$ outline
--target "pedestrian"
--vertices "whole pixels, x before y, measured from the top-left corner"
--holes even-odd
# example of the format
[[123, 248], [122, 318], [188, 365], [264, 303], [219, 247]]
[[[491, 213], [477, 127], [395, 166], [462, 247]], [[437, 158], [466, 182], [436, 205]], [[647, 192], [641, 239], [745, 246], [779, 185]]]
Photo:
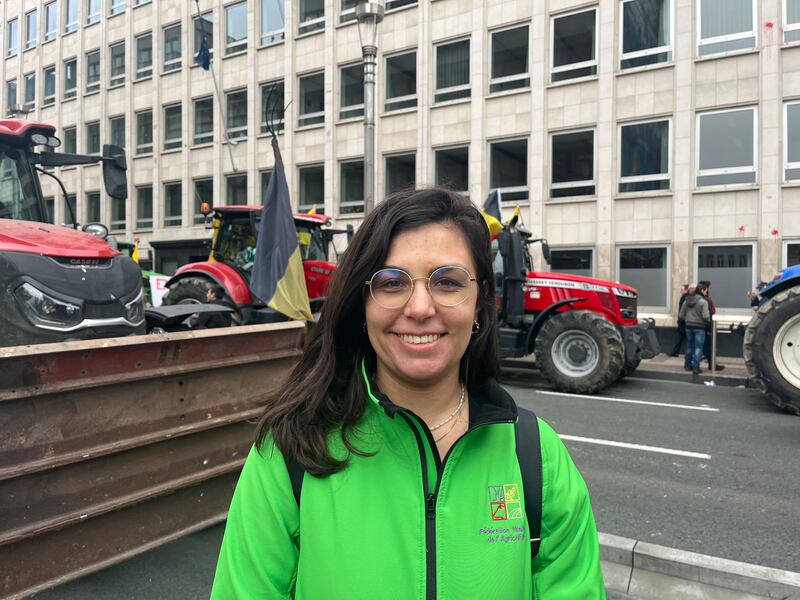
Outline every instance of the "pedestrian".
[[[716, 306], [714, 301], [710, 294], [711, 282], [706, 280], [698, 282], [698, 290], [708, 302], [711, 318], [706, 328], [706, 335], [703, 347], [703, 356], [710, 371], [712, 368], [712, 362], [711, 351], [713, 332], [713, 318], [716, 313]], [[717, 363], [713, 370], [718, 371], [724, 370], [724, 365]]]
[[[684, 342], [686, 339], [686, 332], [685, 323], [686, 322], [679, 318], [677, 320], [676, 340], [672, 350], [668, 356], [676, 357], [679, 356], [681, 350]], [[688, 284], [683, 284], [680, 289], [680, 296], [678, 308], [679, 313], [682, 306], [685, 301], [688, 294]]]
[[701, 373], [700, 365], [702, 360], [703, 345], [706, 333], [706, 327], [711, 318], [708, 302], [698, 290], [698, 285], [693, 283], [688, 286], [688, 295], [679, 312], [679, 319], [683, 319], [685, 323], [687, 342], [687, 350], [685, 355], [684, 368], [696, 374]]
[[[364, 220], [341, 259], [320, 317], [292, 374], [270, 397], [232, 500], [211, 599], [316, 598], [566, 598], [599, 599], [605, 597], [597, 535], [587, 487], [558, 436], [545, 422], [539, 420], [542, 484], [541, 546], [537, 557], [531, 561], [530, 528], [520, 501], [520, 466], [515, 449], [515, 422], [518, 410], [511, 396], [497, 385], [497, 323], [489, 232], [482, 215], [467, 198], [440, 188], [402, 191], [382, 201]], [[291, 474], [303, 467], [300, 501], [295, 500]]]
[[[197, 329], [230, 327], [232, 322], [230, 313], [226, 311], [210, 312], [194, 313], [190, 318], [189, 324], [193, 328]], [[225, 291], [219, 284], [214, 284], [207, 290], [206, 297], [207, 304], [217, 304], [225, 307], [229, 306], [224, 302]]]

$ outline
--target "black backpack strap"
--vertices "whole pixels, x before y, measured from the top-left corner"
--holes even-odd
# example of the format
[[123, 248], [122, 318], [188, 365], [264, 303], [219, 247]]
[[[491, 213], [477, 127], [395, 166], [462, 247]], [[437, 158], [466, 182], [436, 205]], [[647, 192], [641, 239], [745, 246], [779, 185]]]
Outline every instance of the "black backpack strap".
[[290, 462], [286, 466], [290, 478], [293, 494], [299, 510], [302, 487], [305, 471], [300, 465], [294, 462]]
[[535, 558], [538, 554], [541, 542], [542, 496], [542, 461], [538, 421], [536, 415], [530, 410], [518, 408], [518, 419], [516, 425], [516, 450], [522, 476], [523, 493], [525, 500], [525, 509], [529, 525], [531, 541], [531, 559]]

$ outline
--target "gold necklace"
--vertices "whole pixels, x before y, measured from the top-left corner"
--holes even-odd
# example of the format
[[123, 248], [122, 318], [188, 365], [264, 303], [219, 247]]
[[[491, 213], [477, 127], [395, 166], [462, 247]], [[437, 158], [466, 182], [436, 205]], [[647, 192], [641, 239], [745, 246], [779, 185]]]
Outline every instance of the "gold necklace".
[[449, 422], [460, 413], [463, 408], [464, 404], [465, 394], [465, 387], [463, 383], [461, 385], [461, 392], [459, 402], [455, 410], [445, 419], [436, 425], [429, 427], [430, 431], [432, 432], [447, 424]]
[[437, 438], [434, 438], [434, 442], [438, 444], [441, 440], [452, 432], [455, 427], [462, 420], [459, 418], [457, 418], [446, 432], [442, 434]]

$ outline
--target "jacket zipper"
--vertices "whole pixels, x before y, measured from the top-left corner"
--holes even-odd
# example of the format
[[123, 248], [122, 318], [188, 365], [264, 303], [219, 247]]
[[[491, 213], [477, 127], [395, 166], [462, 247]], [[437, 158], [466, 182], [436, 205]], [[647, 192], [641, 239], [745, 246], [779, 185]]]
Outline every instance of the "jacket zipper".
[[[404, 411], [400, 413], [406, 421], [414, 434], [420, 455], [423, 484], [423, 494], [425, 498], [425, 535], [426, 557], [426, 600], [436, 600], [437, 596], [436, 567], [436, 504], [443, 474], [446, 463], [456, 445], [470, 433], [476, 429], [488, 425], [504, 423], [513, 423], [513, 420], [499, 420], [482, 423], [464, 433], [451, 447], [445, 456], [444, 460], [440, 460], [437, 447], [427, 424], [419, 417], [410, 411]], [[428, 477], [427, 458], [424, 445], [417, 428], [410, 422], [411, 418], [415, 419], [426, 436], [433, 456], [436, 462], [436, 483], [434, 491], [430, 492]]]

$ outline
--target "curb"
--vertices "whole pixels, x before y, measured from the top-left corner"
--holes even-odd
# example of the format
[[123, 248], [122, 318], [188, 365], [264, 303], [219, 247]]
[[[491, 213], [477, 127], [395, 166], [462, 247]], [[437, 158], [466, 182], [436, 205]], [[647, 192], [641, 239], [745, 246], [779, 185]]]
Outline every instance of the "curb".
[[800, 573], [760, 566], [666, 547], [609, 534], [599, 533], [600, 553], [607, 590], [627, 594], [638, 600], [662, 600], [668, 598], [683, 598], [743, 600], [781, 599], [788, 600], [800, 600]]

